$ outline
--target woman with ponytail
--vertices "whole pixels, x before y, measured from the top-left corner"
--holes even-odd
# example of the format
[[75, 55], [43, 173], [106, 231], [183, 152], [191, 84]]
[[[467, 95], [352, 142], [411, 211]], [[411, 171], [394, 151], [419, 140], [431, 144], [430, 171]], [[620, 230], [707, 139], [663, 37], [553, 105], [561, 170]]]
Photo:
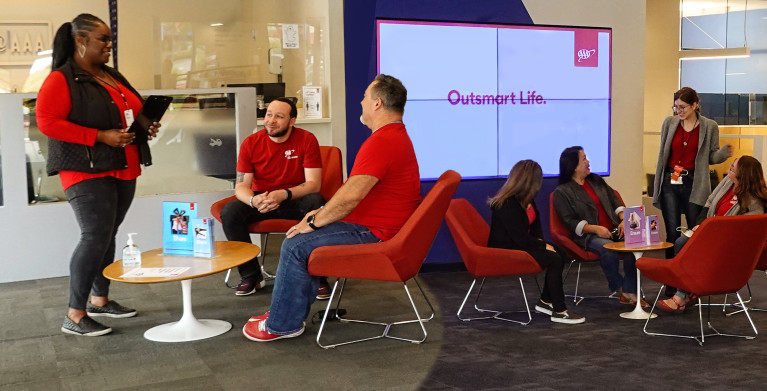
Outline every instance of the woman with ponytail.
[[[97, 336], [109, 333], [113, 330], [92, 319], [97, 316], [120, 318], [136, 316], [136, 311], [108, 299], [109, 281], [102, 274], [104, 268], [114, 260], [116, 233], [127, 212], [135, 193], [136, 179], [141, 173], [140, 165], [151, 165], [151, 157], [147, 143], [132, 145], [135, 134], [126, 132], [143, 103], [141, 96], [119, 72], [108, 66], [112, 47], [112, 35], [108, 26], [98, 17], [88, 14], [80, 14], [71, 22], [64, 23], [58, 30], [54, 39], [52, 71], [39, 91], [36, 112], [39, 128], [49, 138], [48, 175], [59, 175], [66, 196], [73, 210], [81, 232], [79, 241], [70, 259], [70, 281], [68, 311], [61, 329], [65, 333], [88, 336]], [[160, 123], [154, 123], [149, 130], [150, 138], [156, 135]]]

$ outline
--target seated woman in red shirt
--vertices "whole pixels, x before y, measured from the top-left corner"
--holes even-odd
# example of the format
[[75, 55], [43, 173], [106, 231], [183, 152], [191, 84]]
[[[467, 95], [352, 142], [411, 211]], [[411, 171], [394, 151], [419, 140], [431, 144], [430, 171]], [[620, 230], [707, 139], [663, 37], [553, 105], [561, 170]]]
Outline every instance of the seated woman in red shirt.
[[[760, 214], [764, 212], [767, 205], [767, 187], [760, 162], [752, 156], [744, 155], [734, 161], [727, 175], [713, 191], [707, 200], [696, 224], [690, 231], [694, 232], [706, 217]], [[670, 312], [683, 312], [689, 302], [693, 301], [696, 297], [688, 292], [679, 289], [672, 298], [657, 302], [661, 309]], [[679, 252], [690, 237], [682, 235], [675, 241], [674, 248], [675, 254]]]
[[552, 322], [571, 324], [583, 323], [585, 318], [568, 310], [565, 304], [562, 278], [563, 266], [567, 259], [566, 250], [544, 242], [539, 215], [534, 199], [542, 184], [542, 169], [537, 162], [530, 160], [523, 160], [514, 165], [505, 184], [489, 202], [492, 209], [492, 216], [488, 247], [511, 249], [524, 251], [531, 255], [540, 266], [547, 269], [541, 297], [535, 307], [535, 311], [549, 315]]

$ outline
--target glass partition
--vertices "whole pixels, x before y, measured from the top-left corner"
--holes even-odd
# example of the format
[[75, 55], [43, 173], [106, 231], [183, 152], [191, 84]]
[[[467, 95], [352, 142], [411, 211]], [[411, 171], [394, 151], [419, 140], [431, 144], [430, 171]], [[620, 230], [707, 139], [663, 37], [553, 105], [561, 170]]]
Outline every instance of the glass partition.
[[681, 0], [681, 26], [680, 49], [715, 49], [749, 47], [751, 56], [743, 58], [711, 58], [680, 61], [680, 80], [682, 86], [690, 86], [700, 94], [702, 114], [716, 121], [721, 125], [767, 125], [767, 75], [764, 71], [764, 65], [767, 60], [767, 37], [764, 33], [767, 29], [767, 3], [738, 0], [695, 1]]
[[[243, 135], [248, 135], [255, 126], [255, 109], [253, 104], [255, 97], [251, 89], [219, 89], [214, 90], [182, 90], [143, 92], [141, 94], [160, 94], [172, 96], [174, 100], [162, 120], [162, 128], [157, 138], [149, 141], [152, 153], [153, 165], [142, 168], [142, 173], [137, 182], [136, 197], [165, 194], [179, 194], [231, 190], [235, 176], [237, 150]], [[48, 152], [48, 137], [40, 132], [35, 119], [36, 98], [24, 99], [25, 125], [25, 144], [27, 160], [27, 183], [29, 204], [66, 201], [59, 176], [48, 177], [44, 168]]]

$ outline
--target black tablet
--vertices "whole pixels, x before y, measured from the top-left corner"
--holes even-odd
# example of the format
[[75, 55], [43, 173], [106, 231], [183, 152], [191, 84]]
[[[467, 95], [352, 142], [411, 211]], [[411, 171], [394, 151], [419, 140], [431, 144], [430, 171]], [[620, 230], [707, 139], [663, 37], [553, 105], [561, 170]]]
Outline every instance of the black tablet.
[[155, 122], [159, 122], [170, 104], [173, 98], [168, 96], [150, 95], [144, 102], [142, 107], [128, 131], [135, 133], [135, 137], [132, 143], [138, 145], [147, 143], [149, 133], [148, 132], [149, 127]]

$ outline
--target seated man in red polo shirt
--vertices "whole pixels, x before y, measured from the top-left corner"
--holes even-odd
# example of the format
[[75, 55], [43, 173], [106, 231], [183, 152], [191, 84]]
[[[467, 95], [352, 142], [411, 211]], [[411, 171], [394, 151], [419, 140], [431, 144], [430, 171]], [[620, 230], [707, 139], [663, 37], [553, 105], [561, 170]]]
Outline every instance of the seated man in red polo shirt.
[[[278, 98], [269, 103], [265, 116], [263, 129], [249, 136], [243, 141], [238, 158], [235, 188], [236, 199], [226, 204], [221, 211], [222, 226], [228, 240], [251, 243], [248, 225], [255, 222], [271, 219], [283, 219], [300, 220], [306, 213], [323, 205], [324, 200], [320, 194], [322, 164], [317, 138], [311, 133], [294, 126], [297, 115], [296, 106], [290, 99]], [[237, 286], [235, 294], [241, 296], [252, 294], [264, 286], [264, 280], [257, 257], [238, 267], [242, 281]], [[325, 279], [324, 296], [329, 297], [330, 289]]]
[[304, 322], [314, 301], [319, 279], [308, 273], [307, 265], [310, 254], [317, 247], [333, 245], [374, 243], [391, 239], [415, 210], [421, 200], [419, 170], [413, 146], [402, 121], [408, 91], [398, 79], [385, 75], [378, 75], [364, 93], [361, 121], [374, 132], [361, 146], [348, 179], [323, 208], [309, 212], [299, 224], [290, 229], [283, 244], [269, 312], [251, 318], [242, 330], [246, 338], [256, 341], [268, 341], [299, 336], [304, 332]]

